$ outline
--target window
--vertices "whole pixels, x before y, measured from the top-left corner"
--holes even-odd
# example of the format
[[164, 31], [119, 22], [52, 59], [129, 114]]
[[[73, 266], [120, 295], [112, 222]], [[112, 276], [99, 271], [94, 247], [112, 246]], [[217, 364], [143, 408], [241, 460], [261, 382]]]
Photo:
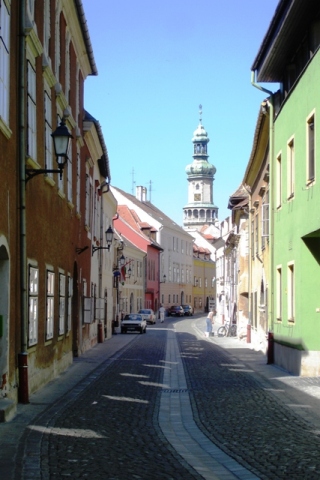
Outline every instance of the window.
[[72, 188], [72, 145], [70, 141], [67, 161], [67, 195], [68, 201], [72, 203], [72, 193], [73, 195]]
[[53, 338], [54, 313], [54, 273], [51, 271], [47, 271], [47, 302], [46, 325], [46, 340]]
[[262, 238], [262, 248], [266, 247], [265, 246], [265, 239], [269, 237], [269, 191], [266, 191], [262, 201], [262, 218], [261, 222]]
[[69, 275], [68, 280], [68, 293], [67, 312], [67, 330], [68, 332], [71, 331], [71, 327], [72, 311], [72, 304], [73, 284], [73, 280]]
[[281, 267], [277, 267], [276, 276], [276, 293], [277, 291], [276, 300], [276, 316], [278, 321], [282, 321], [282, 271]]
[[70, 103], [70, 52], [70, 42], [71, 36], [70, 38], [70, 33], [67, 29], [66, 33], [65, 46], [65, 95], [68, 103]]
[[49, 44], [51, 35], [50, 28], [50, 0], [45, 0], [44, 3], [44, 51], [47, 57], [49, 58]]
[[79, 146], [77, 146], [77, 171], [76, 190], [76, 209], [77, 213], [80, 213], [80, 185], [81, 187], [80, 178], [81, 166], [80, 157]]
[[288, 266], [287, 288], [288, 292], [287, 296], [288, 304], [288, 321], [293, 322], [295, 318], [295, 310], [294, 299], [295, 295], [294, 278], [294, 264], [290, 263]]
[[255, 250], [256, 254], [258, 254], [259, 248], [259, 214], [257, 213], [255, 217]]
[[281, 207], [282, 197], [282, 175], [281, 160], [281, 156], [280, 154], [277, 158], [276, 167], [276, 207], [279, 208]]
[[60, 82], [60, 64], [61, 60], [60, 45], [60, 21], [61, 7], [57, 7], [56, 9], [55, 28], [55, 75], [57, 79], [58, 82]]
[[65, 332], [65, 308], [66, 282], [66, 278], [64, 274], [60, 274], [59, 277], [59, 335], [63, 335]]
[[251, 253], [253, 259], [255, 255], [255, 250], [254, 233], [254, 218], [251, 222]]
[[313, 115], [308, 119], [307, 124], [307, 183], [312, 183], [315, 179], [315, 153], [314, 149], [315, 141], [314, 119], [314, 115]]
[[37, 156], [36, 139], [36, 73], [33, 67], [29, 61], [27, 67], [27, 87], [28, 95], [27, 100], [28, 122], [28, 155], [35, 161]]
[[30, 266], [29, 269], [29, 317], [28, 340], [28, 345], [30, 346], [35, 345], [38, 341], [38, 300], [39, 288], [38, 290], [39, 284], [39, 273], [38, 269]]
[[6, 5], [3, 0], [0, 0], [0, 117], [7, 125], [9, 122], [9, 55], [10, 51], [9, 47], [10, 39], [10, 17], [9, 12]]
[[[44, 96], [45, 120], [45, 165], [47, 169], [53, 169], [53, 154], [52, 145], [53, 143], [51, 135], [52, 133], [52, 115], [50, 91], [49, 87], [46, 85]], [[47, 174], [52, 176], [52, 173]]]
[[291, 139], [288, 144], [287, 149], [287, 177], [288, 175], [287, 182], [287, 191], [288, 199], [290, 199], [294, 197], [294, 164], [295, 156], [294, 143], [294, 139]]
[[91, 224], [91, 210], [92, 188], [90, 176], [87, 173], [86, 178], [86, 203], [85, 220], [85, 224], [88, 230], [90, 230]]

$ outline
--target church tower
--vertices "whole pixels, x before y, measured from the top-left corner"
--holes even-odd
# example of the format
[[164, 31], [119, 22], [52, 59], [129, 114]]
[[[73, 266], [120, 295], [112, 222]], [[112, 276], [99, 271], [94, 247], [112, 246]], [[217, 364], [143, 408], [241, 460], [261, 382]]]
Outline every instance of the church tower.
[[200, 104], [199, 109], [200, 118], [198, 127], [194, 132], [192, 140], [193, 144], [193, 162], [187, 166], [185, 170], [188, 177], [188, 203], [183, 209], [184, 213], [183, 226], [184, 230], [199, 230], [205, 225], [211, 225], [216, 223], [218, 216], [218, 209], [213, 202], [213, 182], [216, 169], [213, 165], [208, 162], [208, 158], [207, 147], [209, 140], [207, 133], [202, 124], [202, 107]]

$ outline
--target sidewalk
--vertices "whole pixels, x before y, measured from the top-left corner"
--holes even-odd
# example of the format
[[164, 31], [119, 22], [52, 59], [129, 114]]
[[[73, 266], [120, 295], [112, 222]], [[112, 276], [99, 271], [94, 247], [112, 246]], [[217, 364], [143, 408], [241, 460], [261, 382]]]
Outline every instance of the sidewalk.
[[320, 430], [320, 377], [300, 377], [291, 375], [286, 371], [275, 365], [267, 365], [267, 355], [260, 351], [254, 350], [252, 345], [245, 342], [245, 340], [240, 340], [236, 337], [221, 337], [217, 336], [216, 332], [220, 325], [215, 323], [214, 328], [215, 335], [206, 339], [204, 334], [205, 330], [205, 317], [194, 320], [194, 329], [199, 337], [218, 346], [228, 352], [232, 363], [229, 367], [241, 371], [251, 373], [254, 378], [267, 390], [272, 392], [275, 396], [295, 413], [308, 422], [311, 422], [315, 430]]

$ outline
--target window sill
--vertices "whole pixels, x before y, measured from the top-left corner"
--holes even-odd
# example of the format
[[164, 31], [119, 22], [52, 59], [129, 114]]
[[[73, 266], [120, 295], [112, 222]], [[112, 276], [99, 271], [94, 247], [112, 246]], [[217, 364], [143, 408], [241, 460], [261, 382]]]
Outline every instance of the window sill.
[[7, 139], [10, 139], [12, 135], [12, 131], [11, 130], [4, 121], [0, 115], [0, 129], [4, 134]]

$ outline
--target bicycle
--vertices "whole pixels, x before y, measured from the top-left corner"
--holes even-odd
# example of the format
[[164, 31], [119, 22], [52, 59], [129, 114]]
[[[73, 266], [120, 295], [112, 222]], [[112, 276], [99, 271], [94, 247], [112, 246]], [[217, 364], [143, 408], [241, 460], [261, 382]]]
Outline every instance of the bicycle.
[[227, 336], [236, 336], [237, 334], [237, 325], [235, 324], [231, 324], [230, 326], [230, 321], [227, 321], [224, 325], [220, 326], [217, 331], [217, 335], [222, 337]]

